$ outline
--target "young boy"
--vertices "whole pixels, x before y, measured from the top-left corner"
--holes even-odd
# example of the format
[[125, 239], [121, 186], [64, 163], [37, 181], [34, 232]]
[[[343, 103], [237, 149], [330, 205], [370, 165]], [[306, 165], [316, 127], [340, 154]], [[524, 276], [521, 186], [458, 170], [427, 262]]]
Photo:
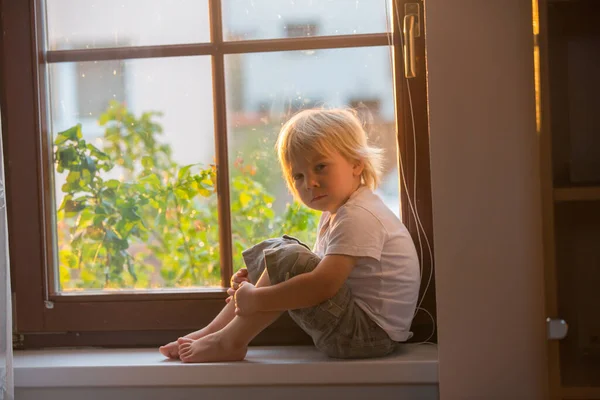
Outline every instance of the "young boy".
[[368, 146], [366, 134], [353, 111], [337, 110], [305, 110], [295, 115], [283, 126], [277, 142], [278, 157], [288, 186], [296, 199], [311, 208], [322, 212], [313, 253], [303, 244], [288, 236], [265, 241], [243, 252], [247, 270], [243, 269], [234, 276], [228, 304], [208, 326], [159, 348], [163, 355], [189, 362], [235, 361], [244, 359], [250, 341], [285, 310], [312, 337], [317, 349], [332, 357], [343, 358], [377, 357], [391, 353], [398, 342], [403, 342], [412, 335], [409, 329], [415, 312], [420, 282], [419, 263], [414, 244], [405, 226], [372, 191], [380, 181], [381, 151]]

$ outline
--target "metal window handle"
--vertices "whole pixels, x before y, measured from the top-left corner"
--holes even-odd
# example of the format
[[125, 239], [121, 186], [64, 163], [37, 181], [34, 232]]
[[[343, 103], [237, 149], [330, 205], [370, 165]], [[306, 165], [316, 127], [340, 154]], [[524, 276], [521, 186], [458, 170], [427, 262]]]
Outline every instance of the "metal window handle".
[[546, 322], [547, 324], [547, 338], [550, 340], [559, 340], [563, 339], [567, 336], [568, 330], [568, 325], [564, 319], [547, 318]]
[[403, 28], [404, 44], [403, 49], [405, 73], [405, 78], [416, 78], [416, 66], [415, 43], [415, 26], [417, 15], [413, 14], [404, 15]]

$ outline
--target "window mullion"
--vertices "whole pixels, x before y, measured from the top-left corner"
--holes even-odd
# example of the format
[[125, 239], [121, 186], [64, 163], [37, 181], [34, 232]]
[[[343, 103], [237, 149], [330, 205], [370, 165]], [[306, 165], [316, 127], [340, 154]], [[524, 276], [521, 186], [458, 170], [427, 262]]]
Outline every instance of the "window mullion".
[[67, 62], [82, 62], [152, 58], [180, 57], [189, 56], [200, 56], [213, 54], [214, 49], [212, 43], [200, 43], [196, 44], [159, 45], [147, 46], [139, 46], [112, 48], [79, 49], [73, 50], [53, 50], [44, 52], [44, 62], [48, 63]]
[[333, 49], [384, 46], [389, 46], [391, 39], [388, 33], [374, 33], [372, 34], [348, 35], [324, 36], [306, 37], [252, 40], [236, 41], [227, 41], [222, 44], [224, 54], [254, 53], [259, 52], [276, 52], [306, 50]]
[[[272, 39], [218, 42], [219, 52], [226, 54], [232, 54], [266, 52], [275, 52], [307, 50], [351, 48], [385, 46], [390, 44], [390, 36], [386, 33], [376, 33], [374, 34], [350, 35]], [[216, 51], [216, 42], [208, 43], [164, 45], [139, 46], [110, 48], [79, 49], [73, 50], [52, 50], [43, 52], [43, 59], [45, 63], [101, 61], [152, 58], [157, 58], [214, 55]]]
[[216, 149], [218, 207], [221, 273], [221, 283], [223, 287], [228, 286], [233, 272], [232, 258], [232, 239], [228, 160], [227, 127], [225, 89], [224, 54], [222, 48], [223, 39], [222, 32], [221, 0], [211, 0], [209, 4], [210, 8], [211, 41], [215, 49], [212, 62], [213, 97], [215, 145]]

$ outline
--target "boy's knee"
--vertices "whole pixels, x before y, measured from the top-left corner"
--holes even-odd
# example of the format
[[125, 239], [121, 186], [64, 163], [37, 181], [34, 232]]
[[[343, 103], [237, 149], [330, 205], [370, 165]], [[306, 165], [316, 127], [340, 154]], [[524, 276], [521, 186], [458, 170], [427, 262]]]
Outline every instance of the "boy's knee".
[[294, 276], [314, 270], [320, 261], [319, 257], [301, 245], [294, 244], [290, 244], [279, 248], [268, 251], [265, 251], [265, 263], [272, 283], [278, 283], [286, 280]]
[[270, 278], [271, 283], [277, 283], [288, 279], [292, 276], [312, 271], [316, 266], [320, 260], [318, 256], [312, 252], [309, 248], [294, 238], [284, 236], [283, 238], [269, 239], [256, 245], [242, 253], [252, 282], [261, 275], [263, 270], [266, 268]]

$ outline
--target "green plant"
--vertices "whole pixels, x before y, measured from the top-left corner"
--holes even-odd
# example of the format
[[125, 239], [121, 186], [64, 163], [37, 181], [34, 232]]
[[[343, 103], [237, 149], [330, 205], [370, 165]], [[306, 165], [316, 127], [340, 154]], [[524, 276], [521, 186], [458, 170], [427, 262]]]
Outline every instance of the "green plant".
[[[157, 140], [163, 128], [152, 120], [161, 114], [153, 112], [143, 113], [138, 119], [119, 103], [113, 102], [99, 120], [99, 124], [105, 127], [102, 150], [83, 140], [80, 124], [56, 135], [54, 156], [57, 173], [67, 175], [61, 190], [65, 195], [57, 212], [57, 232], [59, 255], [60, 286], [64, 290], [214, 286], [220, 284], [219, 242], [215, 166], [188, 165], [180, 166], [172, 158], [170, 146]], [[271, 207], [274, 199], [256, 178], [263, 171], [239, 165], [231, 179], [231, 207], [235, 269], [242, 267], [241, 251], [262, 239], [287, 233], [311, 243], [314, 238], [317, 216], [315, 212], [296, 205], [289, 205], [282, 216], [276, 216]]]

